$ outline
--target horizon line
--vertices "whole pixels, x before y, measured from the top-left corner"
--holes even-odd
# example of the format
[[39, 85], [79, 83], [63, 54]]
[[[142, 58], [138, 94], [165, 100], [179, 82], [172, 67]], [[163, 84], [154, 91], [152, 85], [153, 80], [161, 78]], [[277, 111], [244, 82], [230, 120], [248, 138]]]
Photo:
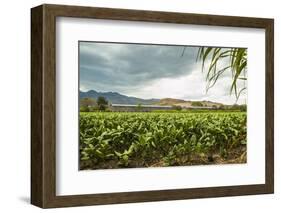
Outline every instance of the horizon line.
[[98, 93], [117, 93], [117, 94], [133, 98], [136, 98], [146, 100], [150, 100], [157, 99], [155, 100], [169, 99], [182, 100], [187, 102], [190, 101], [192, 102], [199, 101], [203, 102], [204, 101], [220, 104], [227, 105], [247, 105], [247, 103], [238, 104], [238, 103], [231, 104], [227, 104], [220, 102], [209, 100], [204, 99], [202, 100], [187, 99], [179, 98], [173, 98], [169, 97], [161, 98], [142, 98], [134, 96], [130, 96], [122, 93], [110, 91], [103, 92], [95, 90], [96, 89], [91, 89], [86, 91], [82, 91], [79, 87], [79, 92], [83, 92], [86, 93], [90, 91], [94, 91]]

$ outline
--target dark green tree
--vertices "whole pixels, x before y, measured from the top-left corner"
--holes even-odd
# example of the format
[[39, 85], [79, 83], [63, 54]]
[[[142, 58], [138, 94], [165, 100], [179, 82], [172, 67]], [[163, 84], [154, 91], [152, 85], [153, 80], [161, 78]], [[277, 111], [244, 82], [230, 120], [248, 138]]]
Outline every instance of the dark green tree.
[[108, 106], [108, 102], [105, 97], [101, 96], [99, 97], [98, 97], [97, 101], [98, 109], [102, 111], [104, 111]]
[[172, 108], [173, 110], [180, 111], [182, 110], [182, 107], [178, 105], [173, 105]]
[[199, 101], [195, 101], [191, 103], [191, 106], [198, 107], [203, 107], [204, 105]]
[[137, 105], [137, 109], [138, 111], [142, 111], [143, 108], [141, 103], [140, 103], [138, 104]]

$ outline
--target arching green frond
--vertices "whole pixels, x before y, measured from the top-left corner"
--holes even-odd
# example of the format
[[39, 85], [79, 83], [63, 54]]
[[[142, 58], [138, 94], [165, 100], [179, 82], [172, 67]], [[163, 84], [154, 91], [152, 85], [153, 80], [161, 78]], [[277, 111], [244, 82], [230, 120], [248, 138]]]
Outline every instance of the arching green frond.
[[[237, 100], [238, 100], [242, 92], [246, 90], [245, 83], [242, 89], [237, 82], [241, 80], [246, 82], [247, 78], [246, 74], [247, 70], [247, 48], [228, 48], [206, 47], [202, 47], [198, 49], [197, 60], [202, 62], [202, 72], [206, 72], [206, 76], [207, 86], [206, 91], [213, 87], [221, 76], [226, 72], [232, 72], [232, 82], [230, 82], [230, 94], [235, 94]], [[207, 67], [205, 70], [205, 65]]]

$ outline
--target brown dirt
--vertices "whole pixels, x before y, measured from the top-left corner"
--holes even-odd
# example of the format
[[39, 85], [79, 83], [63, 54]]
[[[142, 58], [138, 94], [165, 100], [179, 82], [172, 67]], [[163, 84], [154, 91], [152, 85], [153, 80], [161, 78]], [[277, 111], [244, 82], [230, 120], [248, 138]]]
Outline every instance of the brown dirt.
[[235, 148], [228, 152], [226, 157], [220, 156], [219, 152], [204, 154], [199, 154], [187, 156], [183, 156], [178, 158], [170, 165], [166, 165], [164, 161], [157, 159], [148, 161], [148, 160], [144, 161], [143, 159], [138, 159], [130, 160], [128, 165], [126, 166], [118, 164], [118, 160], [109, 160], [96, 164], [89, 162], [80, 162], [80, 170], [85, 170], [106, 169], [129, 168], [134, 168], [157, 167], [177, 166], [206, 165], [230, 164], [238, 164], [247, 163], [247, 157], [246, 146], [242, 146]]

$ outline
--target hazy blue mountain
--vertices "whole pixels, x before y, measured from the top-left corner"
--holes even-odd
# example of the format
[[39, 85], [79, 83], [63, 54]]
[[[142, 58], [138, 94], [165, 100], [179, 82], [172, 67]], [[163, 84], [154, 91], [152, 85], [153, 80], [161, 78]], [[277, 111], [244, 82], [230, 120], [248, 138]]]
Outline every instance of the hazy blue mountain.
[[114, 104], [153, 104], [160, 101], [160, 99], [142, 99], [134, 97], [127, 96], [116, 92], [98, 92], [94, 90], [90, 90], [86, 92], [81, 91], [79, 92], [80, 98], [87, 98], [85, 97], [97, 99], [99, 96], [103, 96], [104, 97], [110, 102]]

